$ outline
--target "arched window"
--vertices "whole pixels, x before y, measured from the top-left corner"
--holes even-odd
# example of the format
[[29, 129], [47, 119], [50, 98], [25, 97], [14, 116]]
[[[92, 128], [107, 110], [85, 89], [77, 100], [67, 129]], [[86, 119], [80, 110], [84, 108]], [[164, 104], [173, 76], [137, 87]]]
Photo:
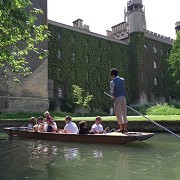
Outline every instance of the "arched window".
[[156, 47], [153, 47], [153, 52], [156, 53], [157, 53], [157, 51]]

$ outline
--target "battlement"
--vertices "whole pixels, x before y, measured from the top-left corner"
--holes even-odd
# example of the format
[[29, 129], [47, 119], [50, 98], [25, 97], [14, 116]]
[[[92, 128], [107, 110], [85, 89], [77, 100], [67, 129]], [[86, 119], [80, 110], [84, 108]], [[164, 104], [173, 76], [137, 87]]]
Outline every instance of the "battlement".
[[180, 26], [180, 21], [176, 22], [175, 24], [176, 28], [178, 26]]
[[111, 27], [112, 30], [111, 31], [107, 30], [106, 33], [107, 36], [111, 38], [120, 40], [128, 37], [129, 31], [128, 27], [128, 23], [127, 22], [124, 22], [120, 23], [116, 25]]
[[165, 43], [172, 45], [173, 41], [173, 39], [172, 38], [161, 35], [148, 30], [146, 30], [144, 31], [145, 37], [159, 41]]
[[128, 6], [139, 4], [142, 4], [142, 0], [129, 0], [127, 3]]
[[176, 32], [180, 31], [180, 21], [175, 23], [175, 28]]

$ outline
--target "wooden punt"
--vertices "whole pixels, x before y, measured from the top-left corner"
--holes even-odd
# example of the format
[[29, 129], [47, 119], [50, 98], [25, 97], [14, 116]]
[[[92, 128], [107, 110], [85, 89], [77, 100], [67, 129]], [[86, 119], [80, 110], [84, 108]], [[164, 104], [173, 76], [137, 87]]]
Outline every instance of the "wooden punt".
[[72, 134], [54, 133], [48, 132], [36, 132], [25, 130], [20, 129], [16, 127], [7, 127], [3, 129], [10, 137], [25, 138], [32, 139], [49, 140], [53, 140], [65, 142], [69, 142], [86, 143], [92, 143], [111, 144], [123, 144], [134, 141], [141, 141], [152, 137], [153, 135], [154, 137], [154, 133], [136, 132], [131, 132], [125, 133], [115, 132], [104, 134], [90, 134], [86, 135]]

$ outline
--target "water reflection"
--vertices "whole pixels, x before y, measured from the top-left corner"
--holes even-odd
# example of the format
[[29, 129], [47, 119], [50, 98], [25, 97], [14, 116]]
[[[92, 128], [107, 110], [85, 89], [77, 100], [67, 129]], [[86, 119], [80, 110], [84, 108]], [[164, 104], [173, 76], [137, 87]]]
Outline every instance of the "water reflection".
[[101, 150], [97, 149], [95, 149], [93, 153], [93, 156], [96, 158], [103, 158], [103, 154]]
[[42, 159], [42, 157], [45, 161], [49, 161], [52, 160], [55, 155], [57, 155], [57, 152], [58, 148], [56, 146], [47, 144], [45, 143], [41, 143], [41, 141], [32, 141], [30, 142], [29, 142], [27, 147], [29, 154], [31, 158], [31, 159], [35, 160]]
[[121, 146], [98, 145], [89, 144], [67, 143], [48, 141], [24, 140], [16, 140], [16, 139], [0, 142], [0, 155], [1, 161], [0, 165], [1, 179], [53, 179], [68, 180], [75, 179], [84, 180], [99, 179], [97, 180], [106, 179], [116, 180], [123, 179], [133, 180], [146, 179], [159, 179], [157, 180], [166, 179], [178, 179], [180, 176], [180, 145], [179, 141], [168, 136], [164, 135], [156, 135], [156, 137], [145, 142], [136, 142]]
[[70, 160], [79, 159], [80, 157], [79, 149], [78, 148], [64, 147], [64, 157], [66, 161]]

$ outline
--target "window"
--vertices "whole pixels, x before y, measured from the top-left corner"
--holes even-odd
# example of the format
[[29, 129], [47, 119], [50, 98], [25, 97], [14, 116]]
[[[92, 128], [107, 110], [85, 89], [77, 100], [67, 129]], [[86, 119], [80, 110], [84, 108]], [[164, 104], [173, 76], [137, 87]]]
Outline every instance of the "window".
[[101, 59], [102, 58], [98, 57], [97, 62], [98, 66], [100, 63]]
[[158, 82], [158, 80], [156, 76], [154, 79], [154, 85], [157, 86]]
[[157, 69], [157, 62], [155, 61], [154, 60], [153, 65], [154, 69]]
[[56, 36], [58, 36], [58, 40], [62, 39], [61, 38], [61, 35], [58, 31], [58, 35]]
[[61, 52], [62, 51], [58, 50], [57, 58], [60, 59], [61, 59]]
[[153, 52], [156, 53], [157, 53], [157, 51], [156, 47], [153, 47]]
[[58, 89], [58, 97], [61, 98], [62, 98], [62, 90], [60, 86]]
[[90, 80], [89, 79], [89, 75], [87, 71], [86, 77], [86, 81]]
[[87, 55], [86, 57], [86, 63], [90, 62], [89, 61], [89, 57]]
[[59, 67], [57, 70], [57, 78], [60, 78], [61, 70]]
[[74, 34], [72, 37], [72, 42], [75, 43], [76, 38]]
[[76, 54], [73, 52], [72, 56], [72, 60], [75, 61], [76, 58]]
[[101, 79], [99, 75], [98, 80], [100, 83], [101, 81]]

